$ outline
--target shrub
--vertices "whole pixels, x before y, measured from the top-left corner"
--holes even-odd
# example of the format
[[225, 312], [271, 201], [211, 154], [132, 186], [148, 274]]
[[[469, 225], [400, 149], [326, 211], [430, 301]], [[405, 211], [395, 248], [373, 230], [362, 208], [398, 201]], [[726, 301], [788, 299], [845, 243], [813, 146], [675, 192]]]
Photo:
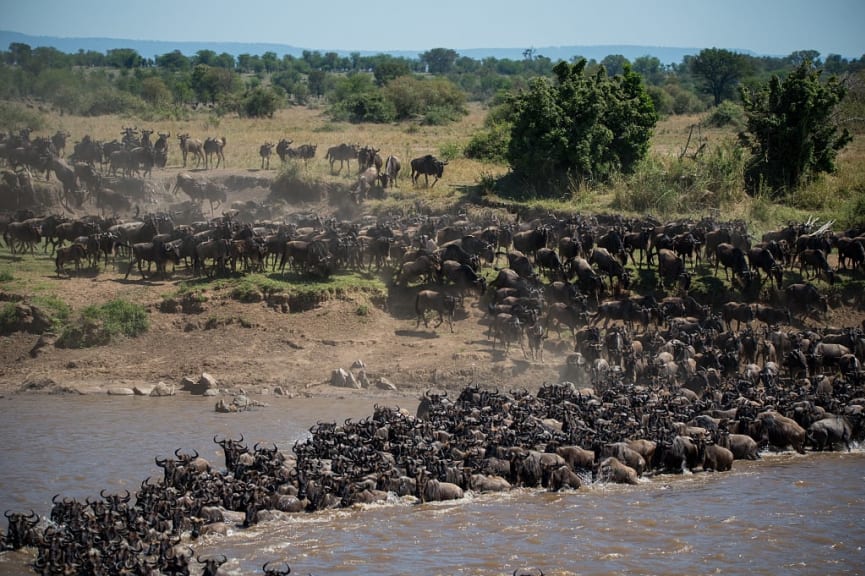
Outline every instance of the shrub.
[[121, 335], [128, 337], [135, 337], [145, 332], [149, 327], [147, 313], [143, 306], [122, 300], [114, 300], [102, 305], [85, 307], [81, 312], [78, 319], [64, 329], [57, 341], [57, 347], [76, 348], [83, 348], [108, 344], [112, 338]]
[[729, 100], [725, 100], [711, 111], [703, 123], [707, 126], [720, 128], [727, 127], [740, 128], [744, 126], [745, 120], [745, 114], [742, 106]]
[[9, 334], [15, 331], [18, 324], [18, 317], [15, 304], [11, 302], [5, 302], [0, 307], [0, 334]]
[[476, 133], [465, 147], [464, 152], [465, 157], [472, 159], [503, 163], [507, 161], [506, 159], [510, 138], [510, 127], [505, 124], [496, 124], [486, 130]]
[[11, 272], [7, 270], [3, 270], [1, 271], [0, 272], [0, 282], [10, 282], [15, 279], [14, 278]]

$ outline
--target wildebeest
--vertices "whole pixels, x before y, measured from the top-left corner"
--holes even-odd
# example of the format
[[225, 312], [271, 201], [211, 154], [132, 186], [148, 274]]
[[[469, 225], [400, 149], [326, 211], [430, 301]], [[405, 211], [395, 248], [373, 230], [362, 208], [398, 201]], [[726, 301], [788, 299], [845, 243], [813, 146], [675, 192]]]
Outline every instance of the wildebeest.
[[531, 229], [518, 232], [513, 235], [513, 245], [515, 250], [527, 255], [535, 255], [538, 250], [547, 246], [551, 236], [550, 229], [545, 226], [541, 226]]
[[787, 306], [791, 313], [800, 312], [806, 315], [816, 311], [824, 313], [828, 311], [827, 297], [821, 293], [815, 286], [809, 283], [796, 283], [788, 286], [785, 290]]
[[465, 290], [477, 290], [479, 296], [482, 296], [486, 290], [486, 281], [484, 277], [479, 275], [472, 267], [466, 264], [462, 264], [453, 260], [444, 260], [441, 265], [440, 273], [443, 282], [450, 282], [456, 285], [457, 290], [461, 297]]
[[57, 155], [61, 157], [65, 157], [65, 151], [66, 141], [70, 134], [63, 130], [58, 130], [51, 138], [51, 142]]
[[389, 155], [385, 161], [383, 169], [380, 174], [382, 188], [393, 187], [397, 187], [398, 176], [401, 166], [399, 158], [393, 155]]
[[179, 245], [154, 241], [153, 242], [137, 243], [132, 245], [132, 256], [124, 279], [127, 279], [134, 265], [137, 264], [138, 269], [142, 276], [142, 280], [146, 279], [142, 265], [143, 261], [154, 262], [156, 266], [156, 271], [164, 280], [166, 276], [166, 263], [170, 261], [176, 265], [180, 263], [180, 256]]
[[416, 326], [419, 326], [422, 319], [426, 328], [430, 325], [425, 313], [430, 310], [438, 314], [438, 323], [433, 327], [436, 328], [444, 322], [444, 318], [447, 318], [452, 333], [453, 331], [453, 317], [455, 312], [456, 298], [439, 291], [431, 290], [422, 290], [417, 295], [415, 301], [415, 310], [417, 317]]
[[791, 446], [798, 452], [804, 454], [804, 448], [806, 437], [806, 431], [796, 422], [792, 419], [782, 415], [776, 411], [770, 410], [758, 415], [757, 420], [762, 438], [771, 445], [781, 449]]
[[608, 482], [630, 484], [638, 484], [639, 482], [636, 471], [623, 463], [616, 458], [611, 456], [601, 461], [598, 470], [598, 480], [601, 482]]
[[549, 492], [556, 492], [566, 488], [575, 489], [579, 489], [582, 484], [579, 476], [567, 465], [562, 465], [552, 471], [549, 476], [548, 487]]
[[87, 255], [86, 249], [84, 245], [78, 243], [74, 243], [69, 246], [58, 248], [55, 257], [55, 262], [56, 272], [59, 277], [65, 270], [64, 265], [69, 262], [74, 262], [76, 273], [80, 272], [81, 260], [86, 259]]
[[722, 317], [729, 331], [733, 329], [732, 322], [735, 319], [737, 323], [736, 329], [739, 330], [742, 322], [749, 324], [755, 319], [755, 312], [751, 305], [746, 303], [732, 302], [726, 302], [722, 308]]
[[439, 160], [430, 153], [424, 156], [412, 159], [410, 163], [411, 167], [411, 176], [413, 184], [416, 185], [420, 175], [424, 175], [426, 187], [429, 187], [428, 176], [433, 175], [435, 179], [432, 185], [434, 187], [435, 184], [443, 175], [444, 166], [449, 162]]
[[822, 275], [829, 284], [834, 284], [834, 271], [829, 265], [825, 253], [819, 249], [805, 249], [798, 253], [799, 270], [803, 277], [807, 277], [809, 270], [813, 271], [813, 278]]
[[850, 443], [853, 435], [851, 426], [848, 420], [842, 416], [831, 416], [814, 422], [808, 427], [807, 434], [808, 440], [814, 449], [820, 451], [827, 449], [833, 449], [834, 445], [838, 443], [843, 443], [849, 453], [851, 448]]
[[750, 279], [751, 273], [747, 263], [745, 253], [742, 249], [727, 243], [721, 243], [716, 248], [716, 258], [715, 272], [717, 275], [717, 270], [719, 266], [723, 266], [725, 271], [725, 276], [729, 281], [729, 270], [732, 269], [734, 276], [739, 276], [746, 284]]
[[188, 133], [178, 135], [178, 138], [182, 155], [184, 169], [187, 165], [187, 159], [189, 154], [192, 154], [195, 160], [195, 168], [199, 167], [203, 163], [206, 165], [203, 142], [198, 139], [194, 139], [190, 138]]
[[641, 269], [643, 261], [643, 254], [645, 254], [648, 265], [652, 265], [652, 253], [650, 247], [650, 243], [654, 230], [654, 226], [643, 226], [638, 232], [634, 231], [624, 234], [622, 238], [623, 244], [632, 261], [634, 261], [633, 255], [635, 251], [640, 250], [640, 258], [637, 264]]
[[259, 154], [261, 158], [261, 169], [264, 170], [266, 169], [269, 170], [269, 164], [270, 158], [272, 154], [274, 146], [272, 142], [266, 142], [260, 146], [259, 150]]
[[352, 159], [356, 159], [358, 151], [358, 146], [343, 143], [339, 145], [330, 147], [327, 151], [325, 158], [330, 162], [330, 172], [334, 174], [334, 165], [336, 161], [340, 161], [340, 167], [338, 173], [342, 170], [344, 164], [346, 164], [350, 172], [350, 163]]
[[290, 146], [294, 141], [285, 138], [281, 138], [277, 144], [275, 149], [277, 154], [282, 162], [286, 162], [286, 161], [289, 156]]
[[849, 260], [851, 270], [860, 267], [865, 266], [865, 236], [851, 237], [843, 236], [837, 239], [838, 258], [839, 268], [846, 269]]
[[417, 482], [417, 496], [422, 502], [451, 500], [463, 498], [464, 494], [463, 490], [458, 485], [453, 483], [440, 481], [431, 477], [430, 473], [424, 470], [419, 475]]
[[755, 318], [769, 326], [783, 324], [791, 324], [792, 316], [789, 309], [785, 308], [777, 308], [759, 303], [754, 305]]
[[702, 466], [704, 470], [712, 470], [720, 472], [731, 470], [734, 459], [734, 454], [730, 449], [716, 444], [709, 444], [704, 449], [704, 454]]
[[213, 159], [216, 158], [216, 168], [222, 167], [225, 168], [226, 166], [224, 154], [224, 149], [227, 143], [225, 135], [222, 137], [210, 137], [206, 138], [203, 144], [203, 149], [205, 156], [205, 170], [209, 167], [213, 168]]
[[211, 214], [213, 214], [214, 210], [227, 200], [227, 196], [225, 188], [212, 182], [206, 178], [199, 176], [195, 176], [187, 172], [182, 172], [177, 175], [175, 186], [172, 191], [175, 195], [178, 190], [183, 190], [193, 201], [200, 202], [204, 200], [208, 200], [211, 208]]
[[601, 272], [609, 277], [610, 288], [613, 289], [613, 278], [618, 279], [618, 286], [623, 289], [628, 290], [630, 283], [630, 276], [621, 263], [607, 250], [601, 247], [597, 247], [593, 249], [588, 262], [595, 264]]
[[378, 173], [380, 172], [383, 164], [381, 157], [378, 153], [381, 150], [370, 146], [363, 146], [357, 151], [358, 174], [371, 167], [375, 167]]
[[524, 357], [528, 357], [523, 341], [523, 335], [525, 326], [520, 320], [518, 316], [507, 313], [498, 313], [493, 319], [490, 329], [493, 343], [493, 350], [497, 349], [497, 343], [502, 343], [505, 354], [507, 354], [511, 344], [517, 342], [523, 352]]
[[664, 248], [658, 251], [658, 271], [662, 284], [667, 285], [671, 285], [678, 281], [679, 277], [686, 272], [685, 262], [672, 250]]
[[358, 177], [355, 187], [351, 190], [351, 194], [355, 202], [359, 204], [360, 203], [367, 198], [368, 194], [376, 184], [378, 181], [378, 170], [374, 165], [365, 169]]
[[751, 268], [756, 271], [762, 271], [768, 279], [773, 280], [779, 290], [781, 287], [783, 272], [782, 263], [777, 260], [771, 250], [766, 247], [754, 246], [747, 253], [748, 260]]

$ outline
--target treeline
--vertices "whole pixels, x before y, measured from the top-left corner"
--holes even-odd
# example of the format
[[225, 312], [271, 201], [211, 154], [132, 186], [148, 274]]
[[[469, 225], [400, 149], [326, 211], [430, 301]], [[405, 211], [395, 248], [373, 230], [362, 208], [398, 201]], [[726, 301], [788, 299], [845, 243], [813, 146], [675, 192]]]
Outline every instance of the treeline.
[[[479, 60], [459, 55], [454, 49], [434, 48], [414, 59], [383, 54], [365, 56], [356, 52], [344, 57], [334, 52], [304, 51], [301, 57], [286, 55], [280, 58], [273, 52], [233, 55], [204, 49], [189, 57], [177, 50], [148, 59], [132, 49], [112, 49], [104, 53], [82, 50], [71, 55], [50, 47], [33, 48], [23, 43], [11, 43], [7, 51], [0, 52], [0, 100], [33, 99], [46, 102], [66, 113], [85, 115], [124, 113], [169, 117], [183, 116], [194, 106], [208, 106], [219, 114], [234, 113], [251, 117], [267, 117], [286, 106], [323, 102], [334, 119], [356, 122], [385, 122], [413, 120], [429, 124], [443, 124], [463, 115], [466, 101], [494, 102], [500, 95], [526, 90], [535, 77], [553, 78], [554, 61], [527, 49], [522, 60], [487, 58]], [[642, 78], [658, 114], [665, 115], [701, 112], [726, 100], [737, 100], [738, 86], [758, 86], [774, 75], [784, 76], [806, 60], [836, 76], [865, 69], [865, 57], [850, 60], [832, 53], [823, 59], [817, 51], [798, 51], [784, 57], [749, 56], [711, 47], [672, 65], [663, 65], [658, 58], [646, 54], [631, 62], [622, 55], [609, 55], [600, 61], [588, 60], [585, 72], [591, 75], [602, 66], [610, 77], [622, 74], [627, 67]]]

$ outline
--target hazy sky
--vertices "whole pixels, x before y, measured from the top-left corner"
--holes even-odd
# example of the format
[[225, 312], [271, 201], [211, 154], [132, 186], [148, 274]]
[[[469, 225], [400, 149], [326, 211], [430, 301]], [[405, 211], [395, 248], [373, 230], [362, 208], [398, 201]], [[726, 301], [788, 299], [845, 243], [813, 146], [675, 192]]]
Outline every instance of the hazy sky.
[[714, 47], [755, 51], [759, 54], [786, 55], [796, 50], [815, 49], [825, 56], [832, 53], [857, 58], [865, 54], [865, 0], [446, 0], [393, 2], [353, 0], [0, 0], [0, 29], [34, 35], [72, 37], [105, 37], [143, 40], [269, 42], [317, 50], [368, 50], [372, 51], [486, 48], [521, 48], [570, 45], [638, 45], [697, 48]]

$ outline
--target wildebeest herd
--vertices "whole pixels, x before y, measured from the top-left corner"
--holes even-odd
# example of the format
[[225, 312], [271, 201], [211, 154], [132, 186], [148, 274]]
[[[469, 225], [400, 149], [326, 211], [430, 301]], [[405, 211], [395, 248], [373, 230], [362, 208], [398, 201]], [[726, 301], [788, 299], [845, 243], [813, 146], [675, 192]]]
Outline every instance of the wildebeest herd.
[[[72, 152], [66, 157], [66, 143], [71, 134], [60, 129], [52, 137], [42, 136], [31, 138], [32, 130], [24, 129], [12, 134], [0, 133], [0, 162], [7, 164], [0, 179], [0, 210], [32, 209], [53, 204], [54, 188], [47, 184], [53, 173], [61, 186], [57, 192], [59, 201], [69, 210], [82, 208], [91, 198], [98, 209], [115, 215], [129, 212], [133, 202], [129, 194], [117, 189], [124, 180], [139, 180], [151, 177], [154, 168], [166, 168], [168, 159], [171, 132], [158, 132], [154, 141], [154, 130], [134, 127], [123, 127], [120, 139], [101, 141], [86, 135], [74, 143]], [[346, 164], [350, 173], [352, 160], [358, 165], [356, 181], [350, 192], [352, 198], [359, 203], [372, 194], [382, 196], [387, 187], [397, 187], [401, 163], [397, 156], [390, 155], [383, 159], [379, 148], [345, 143], [328, 148], [325, 158], [329, 163], [332, 174], [339, 174]], [[225, 151], [228, 144], [226, 136], [208, 136], [204, 140], [182, 133], [176, 135], [183, 168], [193, 170], [227, 167]], [[270, 168], [270, 159], [275, 150], [282, 163], [292, 160], [302, 161], [305, 167], [316, 154], [317, 145], [308, 143], [293, 147], [292, 139], [282, 138], [276, 143], [266, 142], [258, 148], [262, 170]], [[428, 154], [410, 161], [412, 184], [417, 185], [422, 174], [428, 187], [430, 175], [434, 177], [432, 187], [443, 175], [444, 166], [448, 163]], [[44, 176], [44, 181], [34, 181], [40, 176]]]
[[[293, 270], [297, 273], [325, 275], [342, 270], [385, 271], [396, 288], [415, 291], [415, 326], [428, 325], [430, 314], [453, 330], [454, 312], [472, 294], [484, 313], [493, 355], [508, 356], [518, 346], [531, 361], [546, 362], [542, 352], [568, 335], [560, 383], [540, 385], [535, 392], [469, 385], [451, 399], [445, 391], [427, 391], [414, 414], [380, 405], [368, 419], [313, 425], [309, 438], [284, 451], [275, 446], [247, 446], [242, 439], [214, 438], [226, 455], [222, 469], [178, 448], [174, 458], [156, 458], [165, 475], [157, 481], [145, 480], [135, 495], [102, 494], [100, 499], [55, 498], [50, 524], [29, 513], [11, 512], [3, 543], [7, 548], [36, 547], [35, 571], [42, 573], [187, 574], [195, 551], [179, 542], [182, 534], [197, 536], [225, 522], [226, 510], [242, 513], [244, 527], [281, 513], [299, 513], [386, 500], [390, 494], [415, 497], [420, 501], [460, 499], [467, 491], [497, 491], [520, 487], [574, 490], [591, 481], [637, 484], [641, 476], [704, 470], [729, 471], [737, 459], [756, 459], [764, 449], [831, 450], [863, 441], [865, 405], [865, 337], [861, 326], [819, 327], [829, 308], [824, 289], [843, 276], [861, 278], [865, 261], [861, 228], [835, 232], [814, 222], [794, 223], [767, 234], [755, 245], [742, 222], [667, 222], [611, 216], [548, 216], [525, 222], [473, 221], [467, 217], [419, 216], [349, 222], [298, 214], [287, 222], [239, 222], [228, 217], [181, 225], [162, 214], [134, 222], [64, 221], [47, 218], [17, 219], [4, 223], [3, 240], [14, 252], [34, 251], [42, 239], [57, 250], [58, 273], [68, 258], [110, 257], [111, 246], [130, 246], [133, 261], [154, 260], [160, 275], [187, 259], [192, 274], [224, 275], [230, 271]], [[714, 279], [717, 293], [702, 294], [693, 287], [701, 279]], [[196, 558], [213, 575], [226, 557]], [[82, 247], [70, 256], [60, 256], [65, 240]], [[720, 282], [720, 266], [731, 287]]]

